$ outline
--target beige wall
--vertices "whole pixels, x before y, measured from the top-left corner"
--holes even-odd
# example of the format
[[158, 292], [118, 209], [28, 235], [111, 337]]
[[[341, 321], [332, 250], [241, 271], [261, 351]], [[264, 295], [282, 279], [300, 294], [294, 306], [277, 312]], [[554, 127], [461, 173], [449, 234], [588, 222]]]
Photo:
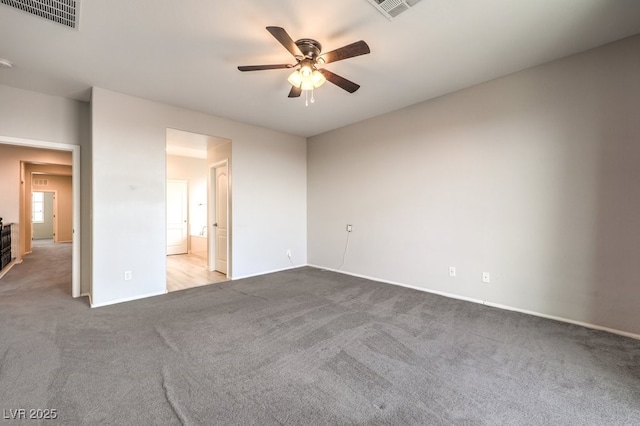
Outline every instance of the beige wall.
[[[345, 224], [354, 224], [343, 270], [352, 273], [623, 331], [640, 334], [640, 238], [640, 121], [637, 116], [640, 109], [640, 35], [602, 47], [311, 138], [308, 142], [308, 222], [309, 264], [336, 269], [341, 262], [346, 239]], [[480, 282], [484, 271], [491, 272], [491, 284]], [[457, 278], [448, 277], [448, 266], [457, 266]]]
[[53, 150], [38, 149], [2, 144], [0, 139], [0, 198], [2, 201], [0, 204], [0, 216], [5, 218], [5, 222], [19, 222], [20, 191], [21, 185], [20, 172], [20, 162], [27, 162], [53, 164], [59, 164], [67, 166], [71, 166], [71, 155], [69, 152]]

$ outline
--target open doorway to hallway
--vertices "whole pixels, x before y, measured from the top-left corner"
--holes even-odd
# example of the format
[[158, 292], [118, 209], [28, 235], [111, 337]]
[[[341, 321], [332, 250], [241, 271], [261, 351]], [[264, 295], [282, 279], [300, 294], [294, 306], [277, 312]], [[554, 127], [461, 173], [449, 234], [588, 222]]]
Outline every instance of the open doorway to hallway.
[[220, 144], [229, 141], [210, 136], [173, 129], [167, 129], [167, 187], [167, 232], [167, 292], [226, 281], [231, 277], [229, 271], [217, 271], [215, 265], [209, 261], [212, 244], [216, 228], [211, 218], [211, 209], [216, 205], [211, 199], [208, 179], [210, 162], [208, 158], [211, 149]]
[[3, 272], [22, 262], [24, 256], [29, 255], [33, 249], [33, 231], [32, 224], [33, 206], [32, 192], [56, 192], [57, 202], [61, 210], [55, 219], [58, 221], [55, 232], [57, 241], [67, 243], [72, 249], [69, 268], [72, 272], [71, 286], [67, 291], [74, 297], [80, 296], [79, 240], [79, 206], [80, 193], [75, 174], [79, 172], [79, 146], [22, 139], [5, 136], [0, 136], [0, 213], [5, 225], [11, 225], [11, 264]]

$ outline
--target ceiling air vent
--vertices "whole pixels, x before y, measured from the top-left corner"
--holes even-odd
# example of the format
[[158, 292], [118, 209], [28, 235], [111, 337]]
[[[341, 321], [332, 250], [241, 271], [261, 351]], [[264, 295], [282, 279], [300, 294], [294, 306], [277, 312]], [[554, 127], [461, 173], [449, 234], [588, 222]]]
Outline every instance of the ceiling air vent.
[[0, 0], [0, 4], [4, 4], [59, 24], [75, 29], [77, 26], [77, 14], [80, 0]]
[[396, 17], [400, 14], [408, 10], [422, 0], [368, 0], [377, 10], [390, 20]]

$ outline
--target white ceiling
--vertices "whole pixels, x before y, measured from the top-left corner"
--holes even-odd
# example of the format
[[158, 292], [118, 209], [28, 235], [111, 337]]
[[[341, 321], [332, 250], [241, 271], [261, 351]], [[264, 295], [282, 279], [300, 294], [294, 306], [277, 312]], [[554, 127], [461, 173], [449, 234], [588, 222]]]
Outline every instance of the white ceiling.
[[166, 150], [167, 154], [172, 155], [205, 159], [207, 158], [207, 150], [221, 144], [228, 142], [228, 140], [211, 136], [193, 133], [176, 129], [168, 128], [166, 131]]
[[[0, 69], [0, 84], [88, 101], [91, 86], [98, 87], [308, 137], [561, 57], [640, 33], [640, 0], [425, 0], [390, 22], [364, 0], [246, 0], [224, 1], [198, 0], [82, 0], [78, 30], [70, 29], [0, 4], [0, 57], [13, 61], [13, 69]], [[264, 28], [269, 25], [285, 27], [293, 39], [313, 38], [321, 42], [325, 52], [363, 38], [370, 46], [372, 54], [325, 65], [328, 69], [360, 84], [362, 89], [352, 95], [329, 83], [315, 91], [316, 104], [305, 107], [303, 98], [288, 99], [287, 69], [242, 73], [235, 66], [293, 62], [291, 56]]]

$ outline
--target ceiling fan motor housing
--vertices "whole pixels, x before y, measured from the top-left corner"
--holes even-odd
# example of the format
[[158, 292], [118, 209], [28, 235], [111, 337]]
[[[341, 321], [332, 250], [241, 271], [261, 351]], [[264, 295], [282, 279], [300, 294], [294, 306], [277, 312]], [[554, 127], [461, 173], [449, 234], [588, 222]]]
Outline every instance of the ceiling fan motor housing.
[[319, 56], [322, 50], [321, 44], [317, 40], [307, 38], [303, 38], [296, 41], [295, 42], [302, 54], [307, 58], [314, 60]]

